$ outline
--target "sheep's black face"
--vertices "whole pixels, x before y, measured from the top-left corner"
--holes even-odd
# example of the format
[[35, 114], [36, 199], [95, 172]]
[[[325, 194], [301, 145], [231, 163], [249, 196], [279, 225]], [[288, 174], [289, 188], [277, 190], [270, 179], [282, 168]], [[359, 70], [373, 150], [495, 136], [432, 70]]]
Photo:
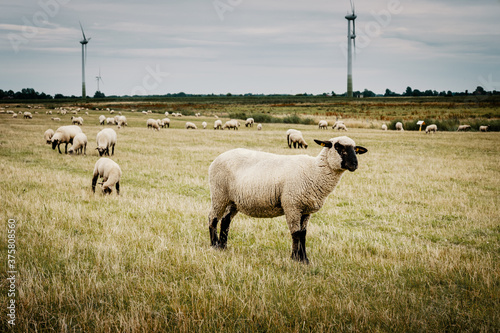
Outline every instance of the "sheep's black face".
[[356, 154], [362, 154], [367, 152], [367, 149], [359, 146], [344, 146], [339, 143], [335, 143], [334, 147], [342, 159], [341, 168], [348, 170], [352, 172], [356, 170], [358, 166], [358, 163]]
[[109, 194], [113, 193], [112, 192], [111, 188], [107, 187], [103, 189], [103, 193], [106, 195]]
[[55, 148], [56, 148], [58, 144], [58, 140], [54, 140], [53, 142], [52, 140], [52, 149], [55, 150]]
[[98, 151], [99, 152], [99, 156], [103, 156], [103, 155], [105, 151], [105, 149], [100, 148], [96, 148]]

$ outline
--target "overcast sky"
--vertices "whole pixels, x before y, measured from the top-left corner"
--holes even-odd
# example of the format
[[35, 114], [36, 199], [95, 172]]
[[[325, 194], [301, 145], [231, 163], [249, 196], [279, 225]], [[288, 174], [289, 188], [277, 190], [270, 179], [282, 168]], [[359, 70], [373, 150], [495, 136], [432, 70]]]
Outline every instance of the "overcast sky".
[[[96, 77], [101, 69], [101, 91], [107, 95], [186, 93], [266, 93], [301, 93], [346, 92], [347, 52], [347, 21], [344, 17], [350, 9], [349, 0], [151, 0], [147, 1], [113, 0], [2, 0], [0, 15], [0, 89], [17, 91], [27, 87], [50, 94], [81, 95], [81, 22], [89, 41], [86, 72], [87, 94], [92, 97], [97, 88]], [[353, 65], [354, 91], [367, 89], [384, 94], [386, 87], [401, 94], [407, 86], [422, 90], [471, 91], [481, 84], [486, 90], [500, 90], [500, 0], [355, 0], [356, 15], [357, 53]]]

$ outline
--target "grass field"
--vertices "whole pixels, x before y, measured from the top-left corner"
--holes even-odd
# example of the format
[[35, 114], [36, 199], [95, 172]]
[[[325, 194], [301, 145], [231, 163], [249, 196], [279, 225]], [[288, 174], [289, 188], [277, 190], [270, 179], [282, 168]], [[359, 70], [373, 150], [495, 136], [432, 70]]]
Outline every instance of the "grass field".
[[[312, 141], [343, 135], [331, 130], [321, 131], [314, 125], [265, 124], [261, 132], [243, 127], [238, 131], [213, 131], [213, 118], [172, 118], [172, 127], [155, 132], [145, 129], [148, 115], [126, 112], [129, 126], [119, 130], [114, 159], [122, 168], [121, 196], [91, 193], [92, 169], [98, 158], [95, 148], [99, 111], [90, 111], [82, 128], [89, 138], [86, 156], [60, 155], [42, 141], [45, 129], [70, 124], [70, 115], [63, 116], [62, 123], [54, 123], [44, 111], [31, 120], [13, 119], [8, 115], [0, 115], [0, 214], [2, 267], [6, 267], [8, 219], [16, 220], [16, 320], [12, 332], [317, 332], [346, 331], [386, 332], [499, 332], [500, 326], [500, 133], [470, 133], [442, 132], [430, 136], [420, 132], [398, 132], [364, 128], [351, 128], [347, 135], [370, 151], [359, 157], [359, 170], [346, 174], [320, 211], [310, 218], [308, 234], [308, 254], [311, 264], [305, 265], [290, 260], [291, 238], [284, 218], [257, 219], [238, 214], [232, 224], [226, 251], [210, 249], [208, 226], [210, 199], [207, 170], [212, 160], [227, 149], [242, 147], [282, 154], [318, 154], [321, 148]], [[301, 130], [310, 146], [307, 150], [291, 150], [287, 148], [284, 132], [291, 127]], [[0, 301], [3, 331], [7, 320], [8, 290], [7, 269], [2, 269]], [[208, 130], [186, 131], [183, 127], [186, 120], [209, 123]]]

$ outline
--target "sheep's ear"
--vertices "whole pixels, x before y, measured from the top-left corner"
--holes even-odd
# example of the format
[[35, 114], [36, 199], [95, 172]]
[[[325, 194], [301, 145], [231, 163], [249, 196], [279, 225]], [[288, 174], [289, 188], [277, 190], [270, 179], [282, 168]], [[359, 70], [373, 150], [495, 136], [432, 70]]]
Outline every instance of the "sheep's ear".
[[359, 146], [355, 146], [355, 150], [356, 154], [363, 154], [367, 152], [368, 150], [366, 148]]
[[323, 147], [331, 148], [332, 146], [332, 142], [328, 141], [326, 141], [314, 140], [317, 144]]

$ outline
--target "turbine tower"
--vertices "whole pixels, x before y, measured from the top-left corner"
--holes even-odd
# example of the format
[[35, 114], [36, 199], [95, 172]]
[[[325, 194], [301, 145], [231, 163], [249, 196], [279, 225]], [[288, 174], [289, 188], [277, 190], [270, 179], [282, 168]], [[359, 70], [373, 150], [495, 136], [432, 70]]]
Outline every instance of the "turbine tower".
[[87, 50], [87, 45], [91, 38], [86, 39], [83, 28], [80, 21], [80, 25], [82, 32], [83, 38], [80, 42], [82, 46], [82, 98], [85, 99], [86, 97], [85, 77], [85, 66]]
[[[353, 91], [352, 68], [352, 46], [354, 45], [355, 50], [355, 40], [356, 36], [355, 31], [355, 20], [357, 17], [355, 14], [354, 4], [353, 5], [352, 0], [350, 0], [352, 13], [345, 16], [348, 22], [348, 32], [347, 36], [348, 50], [347, 58], [348, 62], [347, 83], [347, 97], [352, 99], [353, 95]], [[352, 30], [351, 27], [351, 21], [352, 23]]]
[[95, 77], [97, 82], [97, 91], [100, 92], [99, 85], [99, 81], [102, 81], [100, 82], [104, 83], [102, 79], [101, 74], [100, 67], [99, 69], [99, 75]]

